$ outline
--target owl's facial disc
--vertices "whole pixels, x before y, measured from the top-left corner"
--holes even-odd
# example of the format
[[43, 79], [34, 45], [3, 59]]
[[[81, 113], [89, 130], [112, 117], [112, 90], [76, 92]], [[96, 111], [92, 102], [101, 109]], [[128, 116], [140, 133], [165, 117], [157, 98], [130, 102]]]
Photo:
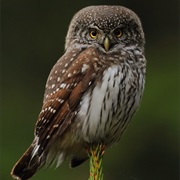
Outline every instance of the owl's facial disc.
[[86, 37], [88, 41], [89, 41], [91, 45], [94, 44], [95, 44], [95, 47], [98, 44], [97, 48], [98, 47], [105, 52], [113, 51], [117, 44], [118, 45], [122, 40], [123, 33], [122, 29], [118, 28], [112, 29], [103, 29], [103, 30], [96, 26], [95, 28], [95, 26], [85, 31], [88, 32]]
[[106, 52], [110, 50], [112, 48], [117, 44], [119, 44], [118, 38], [119, 39], [120, 39], [123, 33], [121, 29], [117, 28], [115, 30], [107, 31], [107, 33], [105, 32], [104, 31], [105, 37], [103, 41], [103, 48], [104, 48]]

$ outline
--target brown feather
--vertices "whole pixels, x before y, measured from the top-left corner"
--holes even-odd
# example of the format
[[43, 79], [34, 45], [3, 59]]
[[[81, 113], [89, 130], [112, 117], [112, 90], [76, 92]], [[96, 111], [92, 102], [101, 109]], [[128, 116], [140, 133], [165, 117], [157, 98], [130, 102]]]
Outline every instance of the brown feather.
[[[75, 118], [79, 107], [79, 104], [84, 93], [90, 86], [95, 77], [96, 71], [95, 73], [95, 68], [93, 64], [92, 53], [95, 52], [93, 48], [89, 48], [81, 54], [73, 61], [71, 66], [67, 68], [65, 73], [61, 73], [64, 69], [59, 70], [59, 73], [55, 73], [58, 78], [60, 73], [61, 77], [62, 80], [58, 83], [56, 83], [56, 89], [59, 88], [54, 94], [53, 91], [48, 89], [49, 86], [52, 86], [52, 84], [49, 80], [47, 83], [48, 85], [46, 91], [46, 96], [48, 93], [48, 98], [45, 99], [43, 106], [36, 125], [36, 135], [40, 138], [38, 143], [40, 146], [38, 153], [40, 154], [45, 151], [47, 145], [49, 147], [56, 139], [62, 136]], [[56, 64], [49, 76], [57, 71]], [[83, 72], [82, 69], [85, 63], [87, 67]], [[59, 62], [63, 62], [63, 57]], [[56, 111], [51, 113], [51, 109]], [[68, 74], [71, 74], [71, 77], [68, 77]], [[65, 83], [64, 87], [60, 86]], [[59, 101], [62, 100], [62, 103]], [[50, 108], [50, 110], [47, 109]]]

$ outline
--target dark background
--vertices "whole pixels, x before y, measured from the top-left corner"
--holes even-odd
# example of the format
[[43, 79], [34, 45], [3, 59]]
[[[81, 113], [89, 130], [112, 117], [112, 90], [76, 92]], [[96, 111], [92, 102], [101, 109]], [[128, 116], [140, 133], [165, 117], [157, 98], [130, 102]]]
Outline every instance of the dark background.
[[[64, 1], [56, 0], [2, 0], [1, 5], [1, 75], [0, 79], [1, 87], [1, 137], [0, 176], [2, 180], [10, 180], [10, 171], [14, 164], [33, 140], [33, 130], [36, 119], [40, 111], [46, 80], [50, 70], [56, 61], [64, 53], [64, 41], [70, 20], [76, 11], [88, 5], [113, 4], [123, 5], [130, 8], [138, 14], [142, 21], [146, 37], [146, 55], [148, 63], [147, 71], [146, 88], [141, 106], [119, 144], [114, 146], [106, 151], [103, 163], [105, 180], [178, 180], [179, 170], [179, 138], [178, 134], [179, 126], [179, 101], [178, 90], [179, 76], [178, 39], [178, 2], [174, 0], [170, 1], [138, 0], [123, 0], [119, 1], [111, 0], [85, 0]], [[68, 179], [79, 180], [88, 179], [88, 162], [78, 168], [72, 169], [68, 169], [68, 161], [56, 170], [52, 168], [38, 172], [32, 179], [35, 180], [63, 180]]]

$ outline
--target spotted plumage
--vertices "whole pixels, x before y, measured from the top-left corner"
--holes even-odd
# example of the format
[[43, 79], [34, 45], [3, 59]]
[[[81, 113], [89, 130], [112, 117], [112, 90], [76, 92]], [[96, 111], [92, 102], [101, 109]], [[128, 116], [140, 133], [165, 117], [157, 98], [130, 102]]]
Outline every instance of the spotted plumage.
[[144, 35], [140, 21], [136, 14], [127, 8], [120, 6], [90, 6], [79, 11], [73, 18], [70, 24], [66, 39], [65, 50], [64, 54], [53, 67], [47, 80], [42, 109], [39, 115], [35, 128], [35, 137], [33, 142], [29, 148], [15, 165], [12, 171], [13, 178], [22, 179], [27, 179], [34, 175], [43, 165], [47, 165], [55, 163], [58, 167], [69, 155], [71, 159], [70, 167], [74, 167], [85, 161], [88, 157], [84, 149], [89, 144], [103, 143], [107, 147], [111, 146], [113, 143], [118, 142], [133, 115], [139, 106], [142, 96], [144, 88], [146, 65], [146, 61], [144, 55]]

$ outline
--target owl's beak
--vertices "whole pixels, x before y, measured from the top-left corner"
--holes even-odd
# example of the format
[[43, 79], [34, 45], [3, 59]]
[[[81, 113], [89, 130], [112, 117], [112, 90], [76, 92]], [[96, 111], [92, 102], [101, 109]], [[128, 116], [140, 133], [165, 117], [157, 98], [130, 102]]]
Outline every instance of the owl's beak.
[[110, 41], [108, 37], [105, 37], [103, 44], [106, 51], [108, 51], [110, 47]]

